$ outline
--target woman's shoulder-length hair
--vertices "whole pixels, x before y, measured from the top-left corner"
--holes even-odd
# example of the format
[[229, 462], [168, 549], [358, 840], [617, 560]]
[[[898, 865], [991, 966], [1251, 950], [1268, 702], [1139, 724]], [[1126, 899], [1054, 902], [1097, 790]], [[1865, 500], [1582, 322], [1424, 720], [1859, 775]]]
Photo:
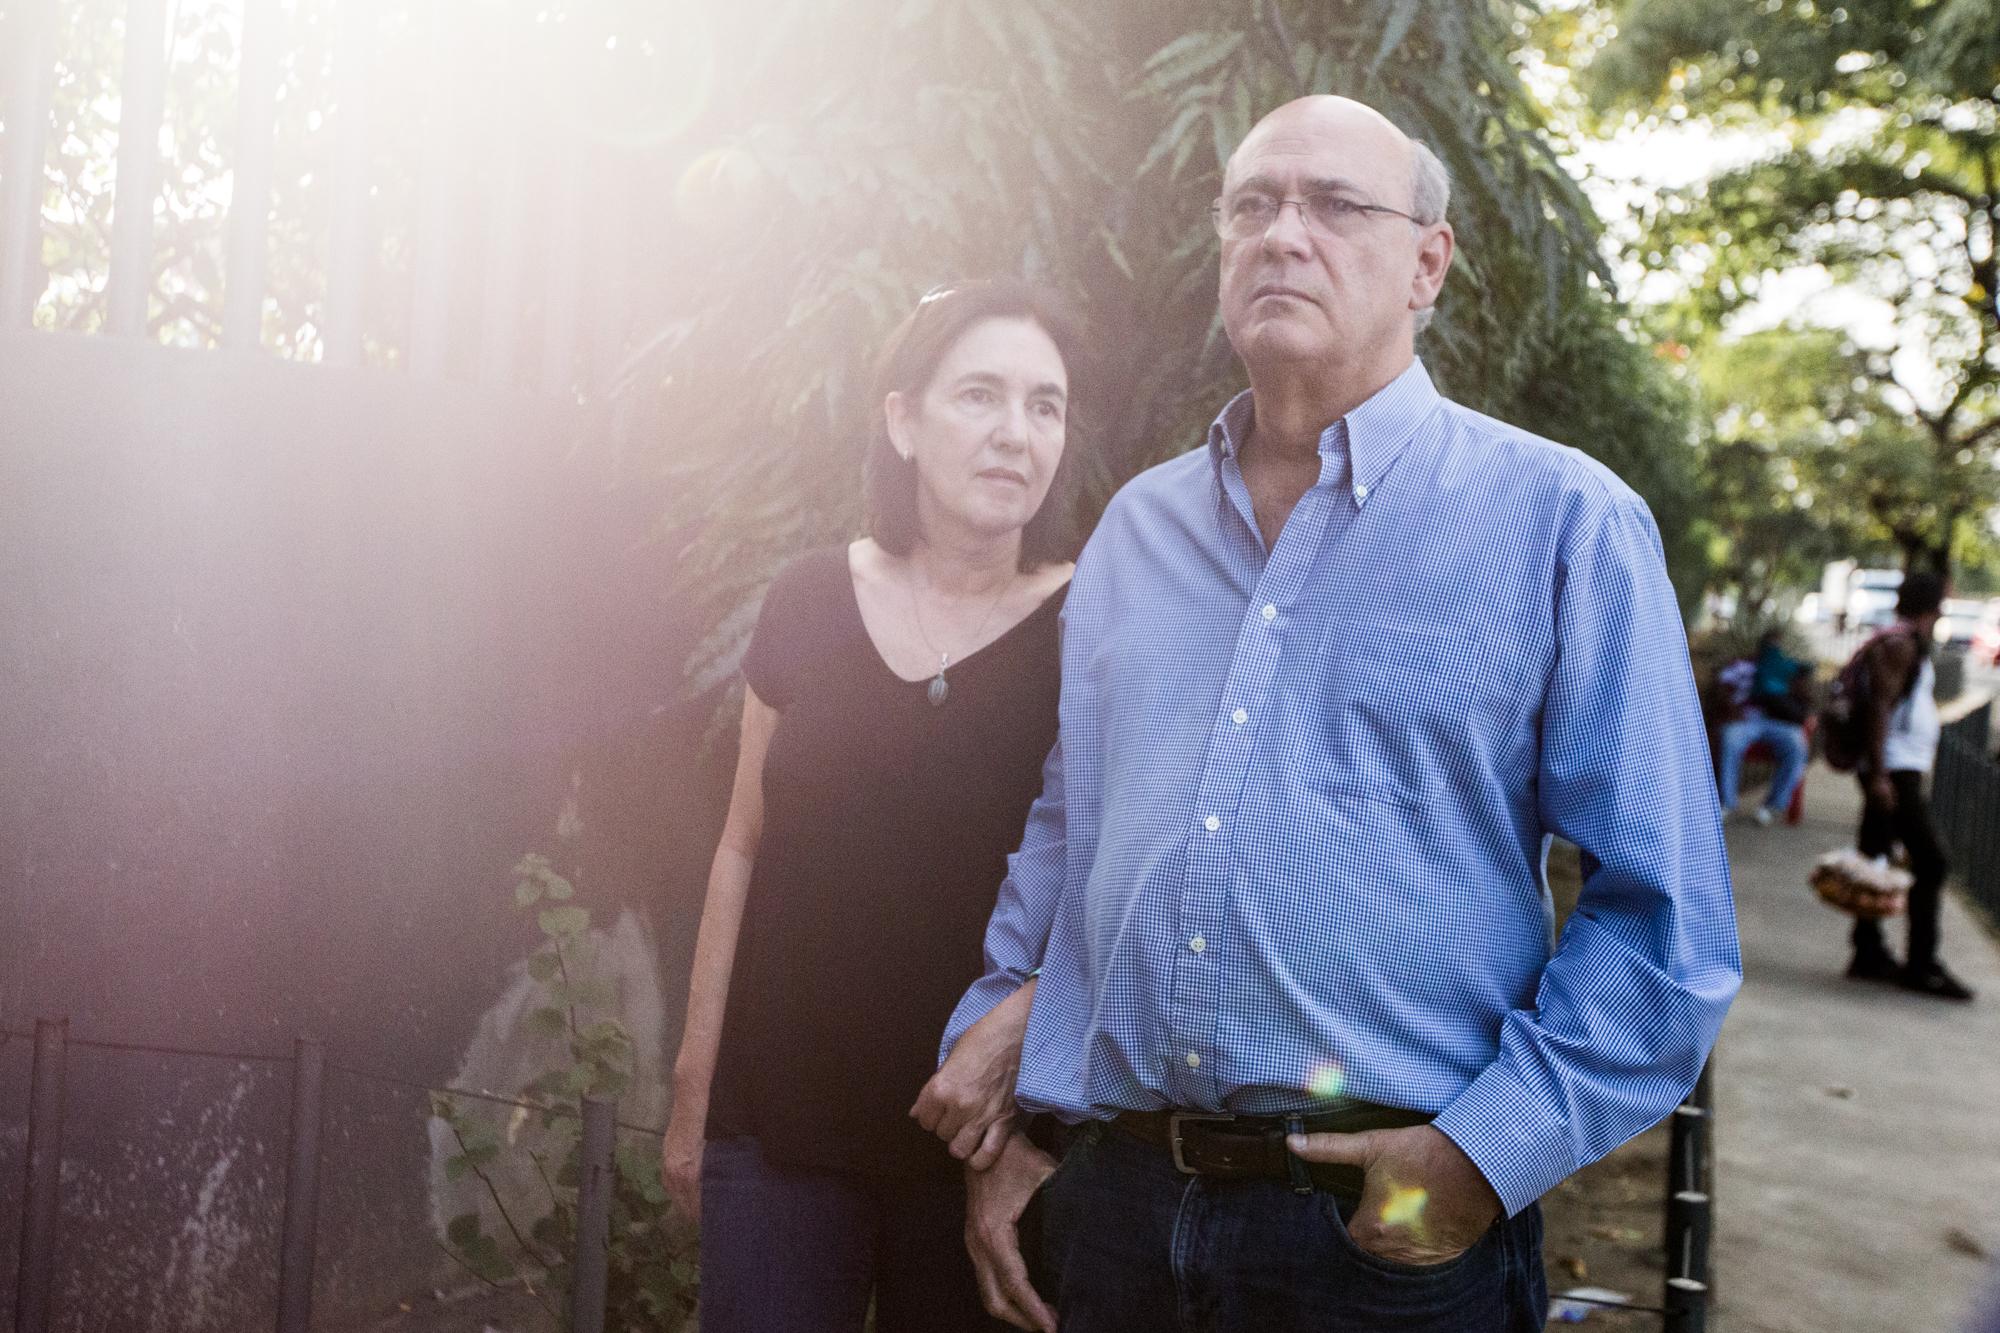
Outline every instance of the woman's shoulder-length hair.
[[894, 555], [907, 555], [919, 536], [916, 465], [901, 458], [889, 439], [883, 402], [892, 391], [914, 398], [924, 393], [947, 353], [969, 329], [988, 318], [1030, 319], [1046, 332], [1062, 358], [1069, 383], [1065, 450], [1041, 507], [1023, 530], [1020, 564], [1023, 571], [1074, 557], [1080, 544], [1076, 511], [1080, 491], [1075, 408], [1079, 370], [1086, 353], [1081, 323], [1068, 304], [1046, 287], [1017, 278], [966, 281], [933, 289], [890, 336], [877, 362], [873, 391], [871, 435], [864, 462], [863, 484], [866, 530], [876, 543]]

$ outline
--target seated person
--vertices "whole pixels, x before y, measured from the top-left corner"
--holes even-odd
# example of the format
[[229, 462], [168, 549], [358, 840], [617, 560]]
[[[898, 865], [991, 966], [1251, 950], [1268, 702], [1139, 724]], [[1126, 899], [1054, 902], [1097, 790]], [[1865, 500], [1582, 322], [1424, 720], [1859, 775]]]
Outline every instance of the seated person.
[[1779, 631], [1772, 629], [1759, 638], [1757, 657], [1734, 660], [1718, 672], [1717, 679], [1724, 708], [1719, 734], [1719, 800], [1725, 815], [1733, 811], [1738, 799], [1743, 754], [1760, 740], [1769, 744], [1776, 768], [1765, 800], [1753, 815], [1759, 824], [1768, 824], [1789, 806], [1804, 773], [1809, 748], [1803, 725], [1807, 708], [1800, 692], [1808, 677], [1806, 664], [1784, 652]]

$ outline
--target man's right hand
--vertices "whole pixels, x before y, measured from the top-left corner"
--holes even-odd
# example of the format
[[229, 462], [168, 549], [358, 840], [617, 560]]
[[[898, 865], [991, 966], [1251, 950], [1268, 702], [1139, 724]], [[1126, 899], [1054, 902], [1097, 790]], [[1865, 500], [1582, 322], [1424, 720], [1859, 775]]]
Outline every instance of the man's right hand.
[[1877, 768], [1870, 775], [1867, 782], [1867, 790], [1870, 801], [1887, 811], [1894, 811], [1896, 804], [1896, 799], [1893, 785], [1888, 775], [1884, 770]]
[[1056, 1315], [1034, 1290], [1020, 1249], [1018, 1223], [1029, 1202], [1056, 1168], [1056, 1160], [1016, 1132], [1008, 1138], [992, 1168], [982, 1171], [967, 1168], [967, 1215], [965, 1236], [986, 1311], [1019, 1328], [1044, 1333], [1056, 1333]]
[[663, 1138], [660, 1174], [661, 1182], [673, 1204], [693, 1223], [699, 1224], [701, 1167], [705, 1145], [704, 1118], [677, 1113], [671, 1117]]

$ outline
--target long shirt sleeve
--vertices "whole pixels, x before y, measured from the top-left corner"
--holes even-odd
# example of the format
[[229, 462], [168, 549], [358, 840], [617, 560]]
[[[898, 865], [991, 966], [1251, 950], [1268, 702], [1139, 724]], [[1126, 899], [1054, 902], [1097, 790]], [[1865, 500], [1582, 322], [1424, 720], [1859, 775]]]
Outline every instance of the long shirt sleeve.
[[[1141, 474], [1114, 496], [1078, 563], [1063, 615], [1060, 741], [986, 937], [986, 972], [954, 1014], [945, 1045], [1041, 966], [1016, 1088], [1022, 1106], [1076, 1120], [1165, 1108], [1258, 1115], [1310, 1112], [1354, 1099], [1432, 1113], [1488, 1176], [1510, 1212], [1672, 1110], [1698, 1072], [1740, 976], [1727, 863], [1684, 633], [1651, 517], [1629, 487], [1588, 457], [1447, 402], [1416, 365], [1321, 435], [1321, 472], [1267, 548], [1237, 458], [1254, 404], [1240, 396], [1213, 424], [1207, 445]], [[1581, 845], [1589, 872], [1581, 903], [1554, 950], [1540, 861], [1550, 833]]]
[[942, 1040], [939, 1058], [941, 1064], [964, 1031], [1022, 986], [1040, 966], [1056, 908], [1063, 891], [1066, 870], [1062, 744], [1059, 736], [1043, 766], [1043, 791], [1030, 807], [1020, 848], [1008, 858], [1008, 868], [984, 940], [984, 971], [954, 1010]]
[[1668, 650], [1683, 634], [1652, 520], [1634, 501], [1589, 516], [1558, 571], [1555, 666], [1542, 710], [1538, 801], [1544, 827], [1581, 848], [1585, 875], [1581, 896], [1539, 981], [1533, 1004], [1505, 1015], [1497, 1057], [1434, 1122], [1478, 1164], [1512, 1213], [1654, 1122], [1695, 1080], [1740, 981], [1741, 966], [1710, 763], [1686, 655]]

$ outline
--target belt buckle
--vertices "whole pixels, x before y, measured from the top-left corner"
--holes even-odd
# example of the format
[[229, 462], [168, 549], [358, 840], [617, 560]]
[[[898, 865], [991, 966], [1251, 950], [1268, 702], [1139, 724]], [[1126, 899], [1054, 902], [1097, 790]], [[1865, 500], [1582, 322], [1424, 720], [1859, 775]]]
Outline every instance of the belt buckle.
[[1207, 1113], [1171, 1112], [1168, 1119], [1170, 1155], [1173, 1164], [1180, 1173], [1188, 1175], [1201, 1175], [1199, 1169], [1188, 1164], [1184, 1158], [1182, 1128], [1183, 1124], [1194, 1122], [1230, 1122], [1236, 1120], [1237, 1116], [1226, 1113]]

